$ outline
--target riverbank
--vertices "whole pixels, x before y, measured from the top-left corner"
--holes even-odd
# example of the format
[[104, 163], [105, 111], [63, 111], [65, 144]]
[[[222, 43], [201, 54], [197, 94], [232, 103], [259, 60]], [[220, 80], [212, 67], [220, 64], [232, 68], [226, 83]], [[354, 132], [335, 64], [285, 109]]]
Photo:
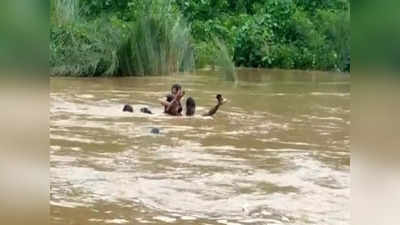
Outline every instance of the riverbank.
[[230, 70], [231, 66], [334, 71], [350, 71], [350, 8], [349, 1], [333, 0], [310, 4], [305, 1], [291, 1], [261, 0], [250, 3], [239, 1], [180, 1], [140, 1], [128, 0], [117, 3], [95, 4], [85, 1], [70, 1], [52, 0], [50, 35], [50, 65], [51, 75], [78, 76], [130, 76], [164, 74], [180, 71], [189, 71], [209, 65], [217, 65]]

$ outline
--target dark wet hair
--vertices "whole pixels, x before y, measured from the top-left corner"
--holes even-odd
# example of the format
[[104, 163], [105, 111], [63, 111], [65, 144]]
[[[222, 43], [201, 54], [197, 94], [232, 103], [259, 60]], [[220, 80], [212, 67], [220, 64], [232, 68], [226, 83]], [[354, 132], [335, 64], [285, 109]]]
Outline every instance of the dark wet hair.
[[191, 116], [195, 114], [195, 110], [196, 106], [195, 100], [191, 97], [189, 97], [186, 101], [186, 114], [187, 116]]
[[160, 133], [160, 129], [156, 128], [152, 128], [150, 132], [153, 134], [159, 134]]
[[182, 89], [181, 85], [177, 84], [173, 84], [175, 85], [172, 85], [171, 89], [171, 93], [173, 89], [177, 89], [177, 91]]
[[131, 105], [127, 104], [125, 106], [124, 104], [123, 111], [124, 112], [133, 112], [133, 107]]
[[152, 113], [149, 108], [145, 107], [144, 107], [139, 110], [143, 113], [149, 114], [153, 114]]

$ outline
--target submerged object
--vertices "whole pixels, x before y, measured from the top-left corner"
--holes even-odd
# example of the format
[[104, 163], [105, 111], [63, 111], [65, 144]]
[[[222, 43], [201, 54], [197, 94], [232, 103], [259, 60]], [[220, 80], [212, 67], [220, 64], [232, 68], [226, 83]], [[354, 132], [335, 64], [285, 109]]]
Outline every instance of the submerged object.
[[157, 128], [152, 128], [151, 131], [152, 134], [159, 134], [160, 132], [161, 131]]
[[133, 112], [134, 111], [132, 106], [128, 104], [124, 105], [124, 106], [122, 111], [125, 112]]

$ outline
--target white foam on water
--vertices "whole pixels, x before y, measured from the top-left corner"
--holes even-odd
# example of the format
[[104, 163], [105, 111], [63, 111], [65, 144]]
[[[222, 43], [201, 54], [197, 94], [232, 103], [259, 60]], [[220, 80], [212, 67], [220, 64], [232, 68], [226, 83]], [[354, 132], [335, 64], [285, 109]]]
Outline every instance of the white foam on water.
[[129, 221], [124, 219], [113, 219], [109, 220], [105, 220], [105, 223], [116, 224], [122, 224], [129, 223]]
[[165, 216], [155, 216], [157, 217], [153, 217], [153, 219], [169, 223], [175, 222], [176, 220], [176, 218], [169, 217]]
[[84, 207], [88, 205], [80, 203], [74, 202], [67, 202], [69, 201], [60, 200], [54, 201], [56, 200], [51, 200], [50, 203], [51, 206], [55, 206], [71, 208]]
[[198, 218], [191, 216], [181, 216], [180, 218], [183, 220], [195, 220]]
[[142, 218], [136, 218], [136, 220], [140, 223], [153, 223], [150, 221], [146, 220]]
[[342, 93], [326, 92], [314, 92], [310, 93], [310, 95], [317, 96], [330, 96], [345, 97], [350, 96], [350, 93]]
[[83, 94], [79, 95], [75, 95], [76, 97], [86, 99], [90, 99], [96, 97], [94, 95], [90, 94]]

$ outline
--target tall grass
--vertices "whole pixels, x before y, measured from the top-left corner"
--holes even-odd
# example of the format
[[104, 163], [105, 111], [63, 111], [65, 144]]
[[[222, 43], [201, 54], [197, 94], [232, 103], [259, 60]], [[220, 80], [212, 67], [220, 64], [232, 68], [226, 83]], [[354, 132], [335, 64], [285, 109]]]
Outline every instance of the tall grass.
[[51, 74], [54, 75], [91, 76], [112, 75], [116, 75], [119, 67], [118, 49], [122, 39], [121, 32], [112, 26], [110, 22], [104, 19], [100, 19], [95, 21], [79, 23], [71, 23], [66, 25], [56, 26], [52, 27], [51, 31], [50, 54], [50, 60]]
[[172, 7], [169, 1], [156, 0], [145, 2], [142, 11], [136, 12], [138, 16], [135, 21], [127, 22], [115, 18], [110, 19], [105, 17], [92, 20], [74, 20], [79, 16], [78, 0], [54, 0], [52, 7], [53, 13], [52, 19], [53, 24], [51, 28], [50, 58], [51, 74], [56, 75], [93, 76], [116, 75], [120, 76], [135, 75], [163, 75], [181, 71], [190, 71], [194, 69], [194, 53], [190, 29], [178, 11]]
[[120, 65], [120, 73], [126, 75], [162, 75], [180, 71], [188, 71], [194, 69], [194, 60], [192, 44], [192, 40], [189, 27], [178, 13], [173, 11], [167, 4], [162, 5], [156, 5], [157, 9], [150, 7], [140, 15], [134, 23], [128, 39], [124, 42], [119, 51]]
[[232, 56], [229, 52], [226, 46], [223, 42], [218, 39], [214, 39], [215, 44], [217, 48], [216, 47], [215, 63], [218, 67], [218, 68], [222, 73], [224, 77], [224, 80], [231, 81], [237, 81], [237, 76], [235, 70], [235, 65], [234, 65]]
[[120, 29], [112, 24], [111, 21], [104, 18], [100, 18], [92, 21], [87, 21], [80, 16], [79, 0], [53, 0], [51, 3], [51, 10], [50, 49], [50, 74], [55, 75], [88, 76], [113, 75], [117, 74], [119, 64], [119, 60], [117, 56], [118, 47], [122, 39], [122, 34]]
[[210, 67], [214, 70], [221, 72], [222, 77], [224, 80], [235, 81], [237, 80], [233, 58], [231, 53], [224, 42], [217, 38], [213, 38], [212, 41], [206, 42], [202, 42], [196, 43], [196, 67], [200, 69]]

